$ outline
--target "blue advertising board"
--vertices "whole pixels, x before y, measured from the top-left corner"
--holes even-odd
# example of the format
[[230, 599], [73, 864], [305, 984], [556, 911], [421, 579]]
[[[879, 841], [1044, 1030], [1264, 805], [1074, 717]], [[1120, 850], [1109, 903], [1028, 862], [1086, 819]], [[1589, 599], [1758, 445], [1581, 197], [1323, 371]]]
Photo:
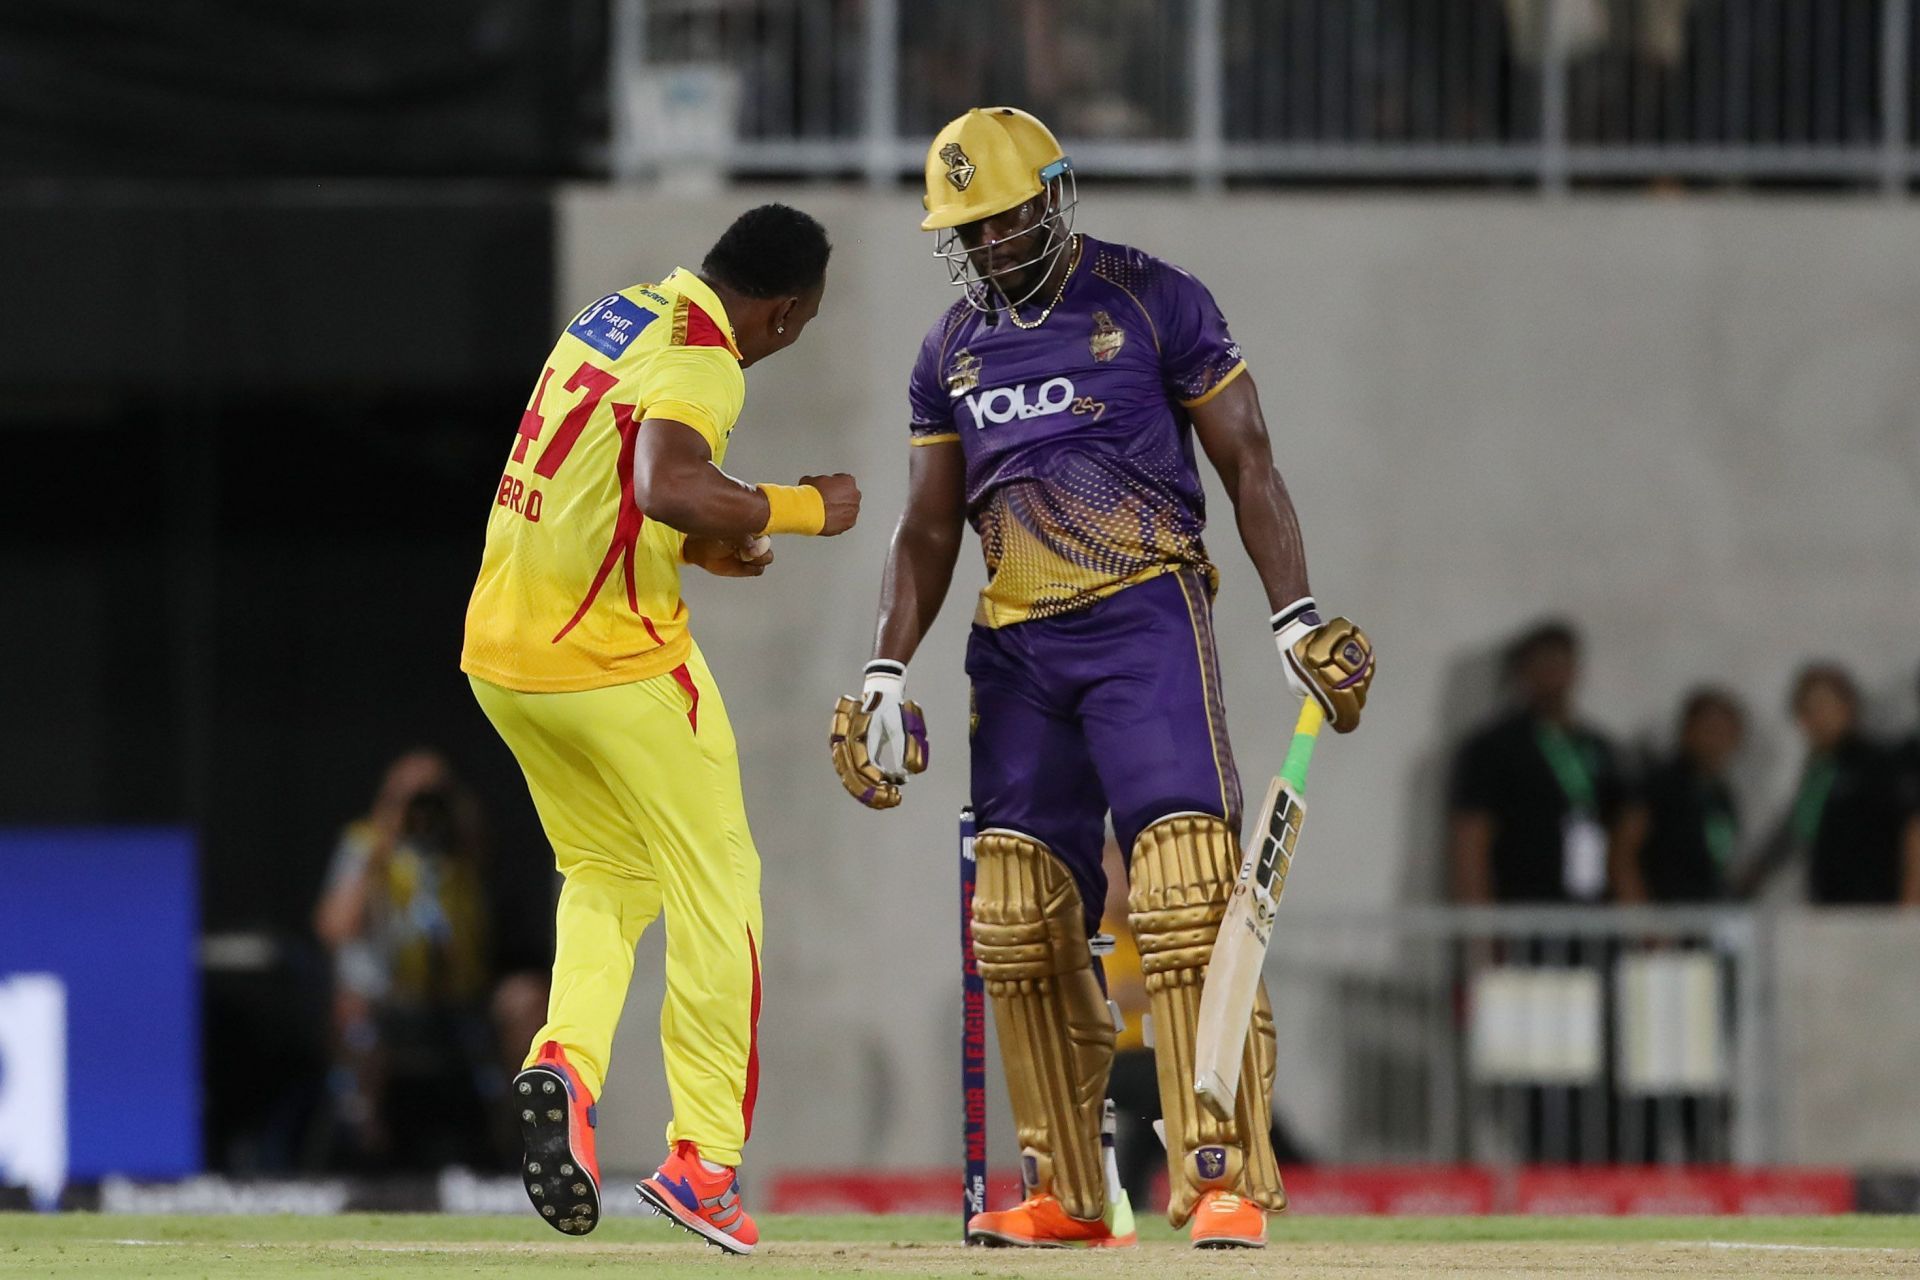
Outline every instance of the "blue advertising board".
[[28, 1186], [41, 1201], [63, 1181], [92, 1181], [109, 1174], [171, 1178], [202, 1168], [196, 842], [190, 832], [171, 829], [0, 829], [0, 1182]]

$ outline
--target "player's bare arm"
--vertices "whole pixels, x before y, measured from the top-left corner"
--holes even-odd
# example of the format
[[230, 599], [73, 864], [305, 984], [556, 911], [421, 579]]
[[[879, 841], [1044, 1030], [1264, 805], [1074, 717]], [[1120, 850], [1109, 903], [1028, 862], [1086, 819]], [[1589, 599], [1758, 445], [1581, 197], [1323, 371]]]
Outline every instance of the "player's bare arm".
[[908, 502], [894, 533], [883, 577], [873, 659], [867, 665], [861, 697], [841, 697], [835, 709], [830, 745], [836, 770], [849, 793], [871, 808], [891, 808], [900, 802], [900, 784], [926, 768], [928, 753], [924, 718], [917, 705], [904, 699], [906, 668], [945, 599], [962, 541], [965, 522], [964, 456], [957, 441], [947, 440], [911, 449]]
[[957, 441], [911, 449], [908, 501], [894, 534], [883, 576], [873, 658], [903, 665], [909, 663], [944, 602], [962, 544], [965, 526], [964, 459]]
[[1303, 540], [1292, 500], [1273, 460], [1270, 440], [1251, 372], [1243, 372], [1202, 402], [1188, 407], [1197, 438], [1221, 477], [1234, 507], [1242, 541], [1262, 581], [1272, 613], [1273, 630], [1294, 692], [1315, 698], [1335, 731], [1349, 732], [1357, 725], [1375, 669], [1371, 643], [1359, 628], [1343, 617], [1323, 623], [1309, 590]]
[[1494, 834], [1494, 818], [1483, 810], [1465, 810], [1456, 814], [1451, 821], [1449, 836], [1449, 870], [1453, 898], [1456, 903], [1473, 905], [1493, 902], [1491, 851]]
[[[634, 453], [634, 495], [636, 504], [650, 518], [689, 535], [740, 546], [765, 533], [796, 532], [832, 536], [851, 528], [858, 518], [860, 494], [852, 475], [805, 476], [798, 486], [757, 486], [735, 479], [713, 465], [712, 451], [705, 438], [690, 425], [665, 418], [646, 418], [637, 436]], [[817, 516], [802, 508], [790, 519], [780, 508], [783, 500], [817, 505]]]
[[1899, 898], [1900, 905], [1907, 907], [1920, 907], [1920, 814], [1909, 818], [1904, 826], [1901, 839], [1902, 857], [1901, 888]]
[[1304, 544], [1291, 496], [1273, 460], [1271, 444], [1251, 370], [1232, 379], [1211, 398], [1188, 409], [1198, 440], [1223, 482], [1234, 509], [1241, 539], [1260, 577], [1273, 613], [1310, 594]]

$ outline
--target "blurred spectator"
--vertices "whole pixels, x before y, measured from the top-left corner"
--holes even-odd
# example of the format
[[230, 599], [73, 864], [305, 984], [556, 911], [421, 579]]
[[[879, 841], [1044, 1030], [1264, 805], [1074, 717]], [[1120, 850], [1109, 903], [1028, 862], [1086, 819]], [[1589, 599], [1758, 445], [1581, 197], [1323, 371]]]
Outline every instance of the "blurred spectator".
[[477, 803], [438, 753], [416, 749], [391, 764], [368, 815], [348, 826], [340, 837], [315, 915], [315, 931], [334, 957], [334, 1066], [330, 1079], [338, 1158], [358, 1168], [436, 1168], [449, 1162], [491, 1162], [498, 1145], [489, 1100], [501, 1092], [508, 1068], [517, 1067], [544, 1005], [544, 985], [520, 974], [489, 993], [482, 863], [485, 840]]
[[1598, 900], [1606, 891], [1610, 834], [1622, 813], [1622, 785], [1612, 746], [1595, 730], [1576, 721], [1573, 699], [1579, 676], [1579, 640], [1571, 625], [1554, 619], [1533, 627], [1510, 645], [1503, 660], [1504, 675], [1519, 705], [1470, 737], [1459, 751], [1452, 779], [1449, 860], [1454, 899], [1464, 903], [1560, 903]]
[[1737, 806], [1728, 781], [1729, 766], [1744, 740], [1745, 718], [1739, 703], [1723, 689], [1701, 688], [1688, 695], [1682, 711], [1677, 751], [1649, 771], [1637, 802], [1626, 811], [1615, 848], [1615, 894], [1620, 901], [1631, 903], [1699, 904], [1727, 898], [1739, 827]]
[[[1920, 811], [1920, 724], [1913, 729], [1896, 747], [1896, 765], [1899, 771], [1907, 802], [1916, 811]], [[1920, 683], [1916, 683], [1916, 691], [1920, 693]]]
[[982, 0], [971, 4], [906, 5], [901, 7], [901, 128], [910, 136], [931, 133], [966, 106], [1003, 103], [1032, 110], [1066, 138], [1149, 138], [1175, 136], [1188, 127], [1183, 23], [1177, 12], [1148, 0]]
[[[1496, 142], [1534, 135], [1539, 114], [1536, 90], [1523, 89], [1515, 71], [1506, 7], [1501, 0], [1396, 0], [1360, 5], [1348, 0], [1266, 0], [1258, 4], [1225, 5], [1223, 50], [1226, 132], [1234, 140], [1362, 145], [1413, 142]], [[1529, 89], [1538, 79], [1537, 68], [1527, 73]]]
[[[1463, 903], [1559, 904], [1597, 901], [1607, 892], [1610, 835], [1623, 814], [1624, 791], [1612, 746], [1596, 731], [1576, 721], [1574, 698], [1579, 676], [1579, 638], [1571, 625], [1559, 619], [1538, 623], [1514, 640], [1503, 655], [1503, 673], [1517, 706], [1471, 736], [1458, 753], [1451, 784], [1450, 868], [1455, 899]], [[1518, 1159], [1562, 1162], [1574, 1157], [1574, 1089], [1564, 1084], [1513, 1085], [1498, 1102]], [[1497, 958], [1507, 963], [1579, 967], [1585, 961], [1561, 938], [1533, 937], [1498, 949]], [[1467, 960], [1474, 967], [1497, 956]]]
[[1746, 888], [1756, 890], [1796, 854], [1807, 862], [1807, 899], [1817, 905], [1920, 905], [1920, 820], [1896, 752], [1867, 738], [1859, 728], [1859, 691], [1849, 672], [1835, 663], [1813, 663], [1802, 670], [1795, 682], [1790, 705], [1808, 750], [1799, 785], [1779, 836], [1743, 881]]

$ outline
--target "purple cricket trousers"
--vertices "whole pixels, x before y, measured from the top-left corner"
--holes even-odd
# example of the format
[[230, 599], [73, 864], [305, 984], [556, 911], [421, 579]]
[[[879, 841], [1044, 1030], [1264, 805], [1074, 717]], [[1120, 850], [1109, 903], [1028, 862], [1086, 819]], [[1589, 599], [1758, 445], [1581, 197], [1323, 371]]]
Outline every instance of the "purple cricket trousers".
[[1140, 582], [1073, 614], [972, 631], [965, 667], [972, 683], [971, 788], [980, 830], [1004, 827], [1044, 843], [1072, 873], [1086, 910], [1090, 935], [1098, 926], [1108, 885], [1102, 861], [1108, 811], [1124, 857], [1143, 828], [1173, 813], [1198, 812], [1222, 817], [1237, 834], [1241, 818], [1241, 787], [1228, 742], [1207, 577], [1197, 570], [1183, 569]]

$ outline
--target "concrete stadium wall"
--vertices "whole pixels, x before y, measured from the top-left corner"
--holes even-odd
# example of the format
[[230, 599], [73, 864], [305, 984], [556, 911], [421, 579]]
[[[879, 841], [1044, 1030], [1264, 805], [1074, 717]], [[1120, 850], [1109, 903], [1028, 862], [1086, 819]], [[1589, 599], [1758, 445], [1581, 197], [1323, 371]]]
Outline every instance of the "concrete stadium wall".
[[[1448, 746], [1491, 702], [1490, 654], [1511, 629], [1548, 610], [1571, 614], [1591, 639], [1586, 705], [1616, 733], [1661, 736], [1683, 687], [1710, 677], [1751, 699], [1758, 733], [1745, 772], [1751, 826], [1772, 820], [1798, 759], [1781, 704], [1791, 669], [1809, 654], [1842, 655], [1901, 722], [1920, 642], [1920, 222], [1906, 209], [1860, 201], [1238, 196], [1211, 200], [1083, 192], [1081, 229], [1166, 255], [1210, 283], [1248, 354], [1307, 535], [1314, 588], [1325, 605], [1362, 621], [1378, 641], [1382, 667], [1363, 732], [1328, 743], [1314, 777], [1314, 830], [1289, 886], [1289, 913], [1374, 907], [1429, 894], [1436, 883], [1440, 789]], [[760, 198], [783, 198], [821, 216], [838, 245], [823, 314], [798, 348], [755, 369], [728, 467], [743, 476], [788, 481], [806, 471], [854, 470], [868, 498], [861, 528], [833, 543], [784, 542], [775, 572], [757, 583], [694, 582], [695, 630], [722, 682], [740, 739], [750, 809], [766, 869], [764, 1080], [754, 1154], [757, 1166], [943, 1161], [957, 1148], [954, 815], [966, 794], [962, 646], [981, 572], [970, 548], [946, 612], [914, 665], [909, 689], [930, 714], [934, 767], [895, 812], [869, 815], [838, 792], [823, 740], [832, 697], [856, 687], [870, 639], [878, 570], [905, 491], [905, 380], [920, 337], [949, 298], [912, 198], [797, 187], [684, 202], [593, 189], [561, 197], [558, 318], [611, 288], [693, 264], [734, 211]], [[1237, 758], [1251, 795], [1277, 764], [1291, 716], [1257, 584], [1216, 489], [1213, 551], [1226, 579], [1217, 611]], [[666, 1113], [654, 1033], [661, 939], [645, 940], [603, 1138], [613, 1165], [651, 1163]], [[1324, 1071], [1307, 1046], [1287, 1045], [1281, 1074]]]
[[1781, 1089], [1778, 1138], [1784, 1158], [1801, 1163], [1909, 1170], [1920, 1153], [1920, 1087], [1913, 1066], [1920, 1058], [1920, 1000], [1920, 929], [1910, 915], [1868, 910], [1829, 910], [1792, 913], [1780, 922], [1776, 997], [1779, 1016], [1776, 1041]]

